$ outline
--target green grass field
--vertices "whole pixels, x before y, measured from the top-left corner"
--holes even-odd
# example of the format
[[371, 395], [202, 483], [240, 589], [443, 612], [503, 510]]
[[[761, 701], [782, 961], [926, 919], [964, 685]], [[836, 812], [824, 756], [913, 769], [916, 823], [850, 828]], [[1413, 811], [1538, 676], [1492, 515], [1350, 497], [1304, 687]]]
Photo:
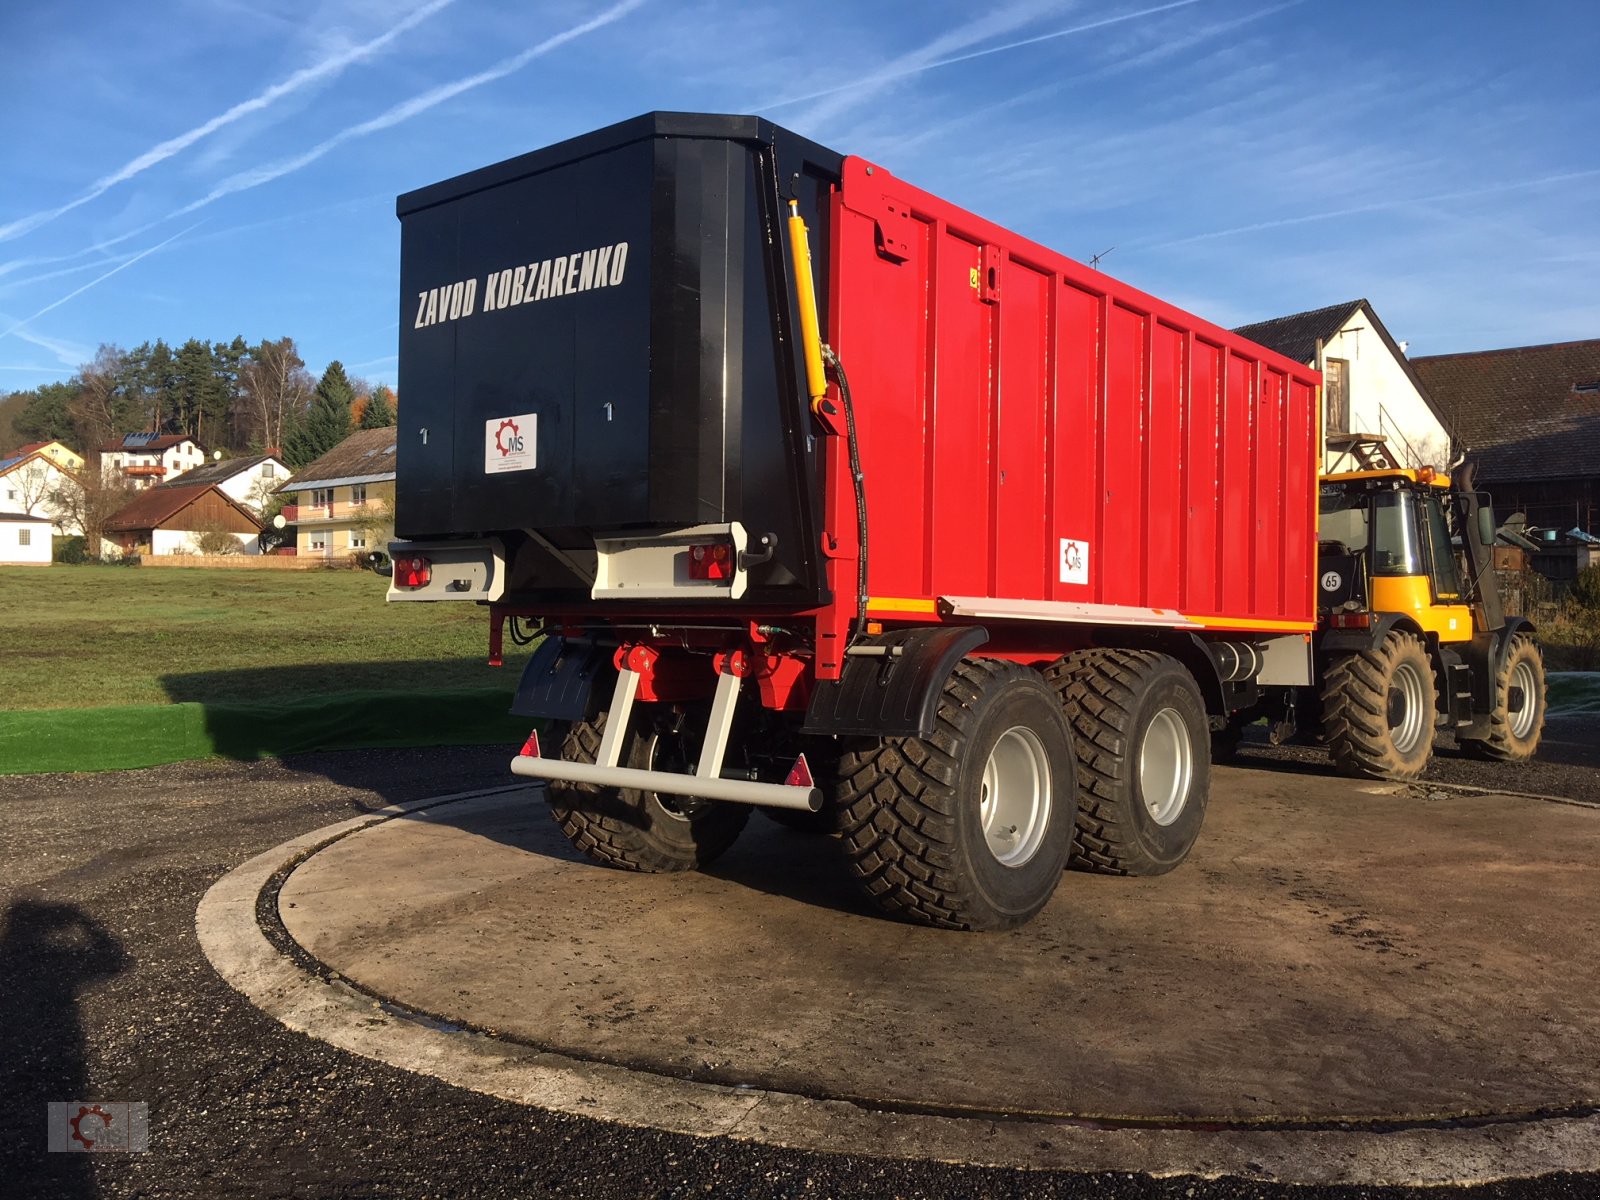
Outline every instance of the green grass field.
[[367, 571], [265, 571], [53, 566], [0, 569], [0, 711], [219, 702], [283, 702], [347, 692], [434, 692], [502, 686], [509, 696], [526, 656], [508, 657], [505, 668], [487, 668], [487, 611], [474, 604], [385, 604], [386, 580]]

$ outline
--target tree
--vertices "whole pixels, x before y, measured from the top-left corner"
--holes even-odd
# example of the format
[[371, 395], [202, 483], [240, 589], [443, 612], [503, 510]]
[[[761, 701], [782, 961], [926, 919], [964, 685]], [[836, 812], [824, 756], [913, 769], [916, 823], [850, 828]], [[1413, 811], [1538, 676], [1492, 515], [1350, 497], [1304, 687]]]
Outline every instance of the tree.
[[313, 391], [313, 381], [291, 338], [285, 337], [276, 341], [264, 341], [250, 349], [248, 358], [241, 368], [241, 399], [235, 429], [248, 434], [240, 444], [254, 444], [268, 450], [283, 452], [290, 435], [297, 427]]
[[351, 431], [351, 410], [354, 394], [341, 363], [336, 360], [331, 363], [318, 383], [304, 422], [287, 441], [284, 447], [285, 457], [290, 466], [299, 469], [326, 453], [346, 438]]
[[13, 428], [25, 441], [46, 441], [59, 440], [69, 443], [74, 440], [74, 424], [70, 409], [79, 389], [79, 382], [76, 378], [70, 381], [45, 384], [30, 392], [18, 394], [26, 397], [23, 408], [12, 419]]
[[77, 380], [77, 394], [69, 406], [73, 424], [85, 456], [98, 471], [100, 448], [118, 434], [129, 431], [130, 401], [127, 390], [127, 355], [116, 346], [102, 345], [93, 362], [83, 367]]
[[82, 530], [87, 554], [95, 559], [101, 557], [105, 524], [136, 494], [134, 488], [119, 476], [109, 480], [102, 475], [97, 464], [84, 470], [73, 480], [60, 482], [50, 493], [49, 502], [57, 513], [56, 523], [65, 529], [75, 527]]
[[362, 412], [359, 427], [363, 429], [371, 429], [393, 427], [396, 423], [393, 401], [393, 394], [387, 386], [379, 385], [370, 395]]
[[219, 428], [227, 407], [228, 396], [211, 346], [197, 339], [189, 339], [179, 350], [175, 359], [176, 385], [173, 396], [172, 432], [188, 435], [204, 446], [208, 429], [215, 423]]

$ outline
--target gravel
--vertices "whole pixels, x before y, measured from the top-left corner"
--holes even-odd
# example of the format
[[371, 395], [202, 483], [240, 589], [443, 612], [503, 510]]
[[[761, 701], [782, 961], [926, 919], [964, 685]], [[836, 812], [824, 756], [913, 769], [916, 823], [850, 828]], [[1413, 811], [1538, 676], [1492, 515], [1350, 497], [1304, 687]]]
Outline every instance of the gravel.
[[[688, 1197], [1148, 1197], [1361, 1196], [1402, 1194], [1355, 1188], [1292, 1189], [1235, 1180], [1025, 1172], [797, 1152], [627, 1128], [510, 1104], [374, 1063], [292, 1033], [261, 1014], [219, 980], [197, 947], [192, 920], [199, 898], [213, 881], [244, 860], [299, 833], [397, 801], [507, 783], [506, 749], [356, 752], [252, 764], [193, 763], [116, 774], [13, 777], [0, 782], [6, 834], [0, 852], [0, 1195], [10, 1197]], [[73, 1099], [142, 1100], [150, 1105], [150, 1151], [131, 1155], [45, 1154], [45, 1103]], [[1537, 791], [1584, 788], [1597, 795], [1590, 765], [1545, 764], [1518, 771], [1442, 759], [1440, 781]], [[1451, 1191], [1454, 1197], [1593, 1197], [1600, 1178], [1590, 1174]], [[1249, 746], [1243, 759], [1276, 769], [1315, 770], [1317, 752]]]

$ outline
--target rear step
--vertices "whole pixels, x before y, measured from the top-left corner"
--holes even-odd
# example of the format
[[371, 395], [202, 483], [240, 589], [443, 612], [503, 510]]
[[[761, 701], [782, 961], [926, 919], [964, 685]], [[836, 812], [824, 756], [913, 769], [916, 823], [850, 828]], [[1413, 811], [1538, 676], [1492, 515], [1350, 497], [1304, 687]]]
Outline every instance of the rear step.
[[582, 763], [520, 754], [511, 761], [510, 771], [524, 777], [633, 789], [753, 805], [815, 812], [821, 809], [822, 796], [819, 788], [722, 777], [722, 765], [741, 681], [733, 673], [720, 673], [704, 742], [695, 775], [619, 767], [623, 738], [638, 689], [639, 674], [624, 668], [618, 674], [596, 763]]

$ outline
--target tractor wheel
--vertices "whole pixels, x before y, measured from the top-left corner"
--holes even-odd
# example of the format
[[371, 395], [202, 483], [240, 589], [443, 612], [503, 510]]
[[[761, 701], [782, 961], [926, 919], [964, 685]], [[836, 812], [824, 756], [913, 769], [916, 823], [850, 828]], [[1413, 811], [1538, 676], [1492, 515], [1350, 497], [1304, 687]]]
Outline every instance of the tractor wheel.
[[1431, 760], [1437, 708], [1435, 671], [1423, 643], [1411, 633], [1392, 629], [1377, 648], [1335, 659], [1327, 668], [1322, 689], [1322, 706], [1325, 737], [1335, 768], [1348, 776], [1405, 781], [1420, 776]]
[[[750, 817], [748, 806], [639, 790], [557, 781], [548, 782], [549, 806], [560, 828], [578, 850], [602, 865], [644, 872], [672, 872], [699, 869], [711, 863], [731, 846]], [[681, 718], [654, 706], [640, 704], [624, 741], [621, 766], [683, 772], [698, 743], [683, 732]], [[569, 762], [595, 763], [608, 716], [602, 712], [595, 720], [573, 723], [565, 739], [561, 756]]]
[[[1547, 705], [1545, 669], [1541, 650], [1533, 640], [1524, 634], [1516, 634], [1493, 683], [1493, 706], [1489, 715], [1490, 733], [1483, 739], [1459, 739], [1462, 752], [1473, 757], [1497, 761], [1522, 762], [1534, 757], [1542, 735]], [[1514, 697], [1520, 703], [1514, 712], [1510, 707]]]
[[1154, 876], [1172, 870], [1189, 854], [1203, 824], [1209, 789], [1210, 737], [1204, 703], [1194, 678], [1176, 658], [1149, 651], [1099, 648], [1078, 652], [1057, 661], [1047, 670], [1073, 727], [1078, 760], [1079, 806], [1071, 862], [1076, 869], [1111, 875]]
[[1071, 732], [1052, 691], [1038, 672], [1005, 661], [968, 658], [959, 663], [943, 690], [933, 736], [863, 739], [847, 747], [839, 765], [838, 788], [842, 841], [851, 868], [869, 896], [888, 912], [924, 924], [964, 930], [995, 930], [1019, 926], [1041, 910], [1057, 887], [1069, 850], [1076, 798]]

